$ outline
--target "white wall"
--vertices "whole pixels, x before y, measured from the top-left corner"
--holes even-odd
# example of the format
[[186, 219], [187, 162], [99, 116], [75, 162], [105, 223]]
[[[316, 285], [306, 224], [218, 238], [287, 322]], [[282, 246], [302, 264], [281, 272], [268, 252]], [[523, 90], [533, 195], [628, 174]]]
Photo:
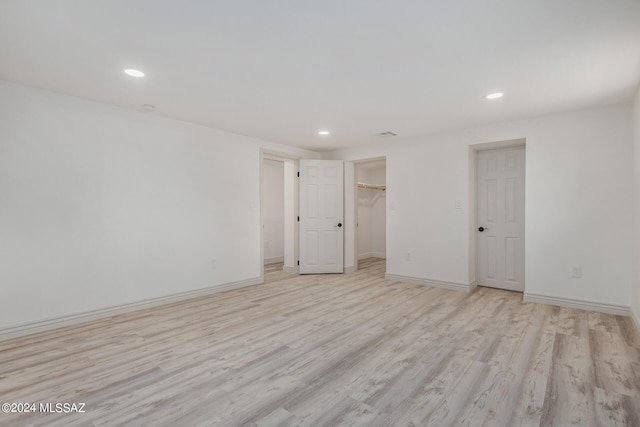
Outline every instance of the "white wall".
[[358, 231], [356, 227], [356, 222], [357, 189], [356, 185], [357, 181], [356, 166], [353, 162], [344, 162], [344, 240], [344, 266], [345, 272], [351, 272], [355, 269], [357, 258], [356, 250], [357, 244], [357, 235]]
[[0, 81], [0, 328], [244, 280], [260, 277], [260, 148], [316, 159], [319, 154], [160, 117]]
[[633, 276], [632, 299], [631, 307], [637, 325], [640, 329], [640, 86], [636, 93], [633, 105], [634, 143], [634, 151], [633, 155], [634, 163], [634, 209], [633, 213], [634, 223], [633, 244], [634, 248], [633, 259]]
[[262, 172], [263, 176], [263, 213], [264, 235], [264, 259], [265, 263], [284, 262], [284, 215], [285, 211], [284, 196], [285, 191], [284, 168], [284, 162], [274, 160], [264, 159]]
[[[358, 255], [359, 259], [374, 257], [384, 258], [386, 253], [386, 194], [379, 190], [358, 188]], [[357, 166], [358, 176], [358, 182], [376, 185], [386, 185], [386, 172], [384, 166], [370, 167], [362, 164]]]
[[[373, 200], [373, 190], [365, 190], [358, 188], [357, 192], [358, 210], [357, 239], [358, 259], [371, 257], [372, 247], [372, 210], [370, 205]], [[363, 168], [357, 164], [356, 169], [358, 182], [363, 182], [370, 183], [371, 177], [371, 171]]]
[[[372, 230], [372, 243], [371, 241], [373, 255], [380, 258], [386, 258], [386, 192], [379, 190], [367, 190], [376, 192], [377, 196], [374, 195], [374, 202], [372, 206], [371, 224]], [[380, 167], [372, 170], [372, 185], [386, 185], [386, 167]]]
[[284, 161], [284, 264], [283, 269], [292, 273], [297, 273], [297, 260], [298, 256], [297, 252], [298, 232], [297, 214], [298, 210], [298, 180], [296, 176], [298, 170], [297, 161], [289, 159]]
[[[526, 138], [527, 150], [526, 175], [526, 293], [628, 306], [631, 297], [632, 209], [632, 129], [630, 104], [617, 105], [416, 138], [383, 142], [368, 146], [325, 153], [322, 158], [353, 160], [387, 156], [387, 269], [389, 273], [422, 279], [467, 284], [473, 281], [469, 253], [474, 237], [469, 222], [469, 207], [466, 202], [461, 209], [455, 209], [454, 200], [470, 200], [470, 145], [498, 141]], [[571, 279], [571, 266], [582, 266], [583, 279]]]

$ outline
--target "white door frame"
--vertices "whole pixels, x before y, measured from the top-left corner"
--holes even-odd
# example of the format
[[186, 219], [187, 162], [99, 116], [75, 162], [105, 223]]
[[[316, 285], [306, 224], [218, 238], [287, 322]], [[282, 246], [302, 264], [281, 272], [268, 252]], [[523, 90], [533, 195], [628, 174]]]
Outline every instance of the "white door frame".
[[[291, 212], [285, 212], [285, 265], [282, 270], [296, 274], [298, 273], [297, 262], [299, 252], [298, 237], [298, 224], [297, 220], [298, 210], [298, 181], [297, 177], [299, 156], [267, 150], [260, 148], [260, 155], [259, 168], [260, 184], [259, 188], [260, 196], [260, 274], [262, 283], [264, 280], [264, 228], [263, 224], [264, 220], [263, 179], [263, 165], [265, 159], [280, 161], [285, 162], [285, 186], [289, 185], [293, 187], [289, 191], [285, 191], [285, 206], [289, 205], [293, 208]], [[288, 248], [293, 248], [292, 258], [290, 261], [291, 265], [287, 265], [287, 250], [292, 250]]]
[[[477, 192], [476, 168], [478, 152], [481, 151], [522, 146], [526, 148], [526, 138], [521, 138], [517, 139], [476, 144], [469, 146], [469, 193], [468, 208], [469, 214], [468, 218], [469, 244], [469, 275], [470, 291], [477, 287], [478, 283], [476, 275], [478, 259], [477, 252], [476, 231], [478, 226], [476, 214]], [[525, 262], [524, 266], [525, 272], [525, 291], [526, 289], [526, 212], [525, 215]], [[527, 169], [525, 164], [525, 201], [527, 192], [526, 187], [529, 180], [527, 178]]]

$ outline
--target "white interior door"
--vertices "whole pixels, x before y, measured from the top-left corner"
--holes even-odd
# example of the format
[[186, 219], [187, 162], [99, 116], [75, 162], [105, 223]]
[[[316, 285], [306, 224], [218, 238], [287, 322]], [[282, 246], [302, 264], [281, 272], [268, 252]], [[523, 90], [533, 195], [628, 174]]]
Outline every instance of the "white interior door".
[[303, 274], [326, 273], [343, 273], [344, 265], [344, 254], [343, 179], [343, 162], [330, 160], [300, 160], [300, 222], [299, 226], [300, 244], [300, 259], [299, 272]]
[[525, 150], [524, 146], [477, 152], [477, 219], [476, 223], [477, 261], [477, 271], [478, 285], [517, 291], [524, 291], [524, 244], [525, 170]]

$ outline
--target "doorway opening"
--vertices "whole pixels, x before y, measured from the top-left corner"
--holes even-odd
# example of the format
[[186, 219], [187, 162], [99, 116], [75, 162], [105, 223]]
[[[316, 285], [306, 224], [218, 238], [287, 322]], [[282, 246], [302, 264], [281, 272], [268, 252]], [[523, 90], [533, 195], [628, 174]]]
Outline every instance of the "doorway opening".
[[380, 266], [384, 265], [385, 272], [386, 269], [386, 158], [358, 162], [355, 165], [356, 189], [355, 217], [356, 221], [355, 254], [354, 258], [356, 271], [360, 268], [373, 264]]
[[263, 244], [263, 261], [265, 266], [273, 265], [284, 264], [284, 243], [285, 239], [284, 232], [285, 217], [284, 195], [285, 191], [284, 180], [284, 161], [266, 158], [263, 160], [262, 177], [263, 183], [262, 188], [263, 212], [263, 231], [264, 235]]
[[525, 140], [515, 140], [474, 146], [474, 162], [473, 187], [475, 197], [472, 235], [476, 242], [470, 247], [475, 248], [475, 281], [476, 285], [521, 292], [525, 291]]
[[298, 229], [296, 220], [298, 213], [298, 182], [297, 178], [298, 164], [298, 159], [283, 154], [261, 151], [260, 163], [261, 237], [261, 276], [264, 282], [264, 274], [265, 264], [271, 270], [277, 268], [289, 273], [298, 273], [297, 263], [298, 255]]

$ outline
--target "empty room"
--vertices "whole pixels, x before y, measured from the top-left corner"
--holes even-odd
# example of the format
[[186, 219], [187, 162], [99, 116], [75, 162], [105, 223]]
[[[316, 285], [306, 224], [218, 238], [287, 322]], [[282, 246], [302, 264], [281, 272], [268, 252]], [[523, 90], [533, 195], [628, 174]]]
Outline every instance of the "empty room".
[[1, 0], [0, 13], [0, 426], [640, 426], [640, 0], [285, 1], [173, 0]]

